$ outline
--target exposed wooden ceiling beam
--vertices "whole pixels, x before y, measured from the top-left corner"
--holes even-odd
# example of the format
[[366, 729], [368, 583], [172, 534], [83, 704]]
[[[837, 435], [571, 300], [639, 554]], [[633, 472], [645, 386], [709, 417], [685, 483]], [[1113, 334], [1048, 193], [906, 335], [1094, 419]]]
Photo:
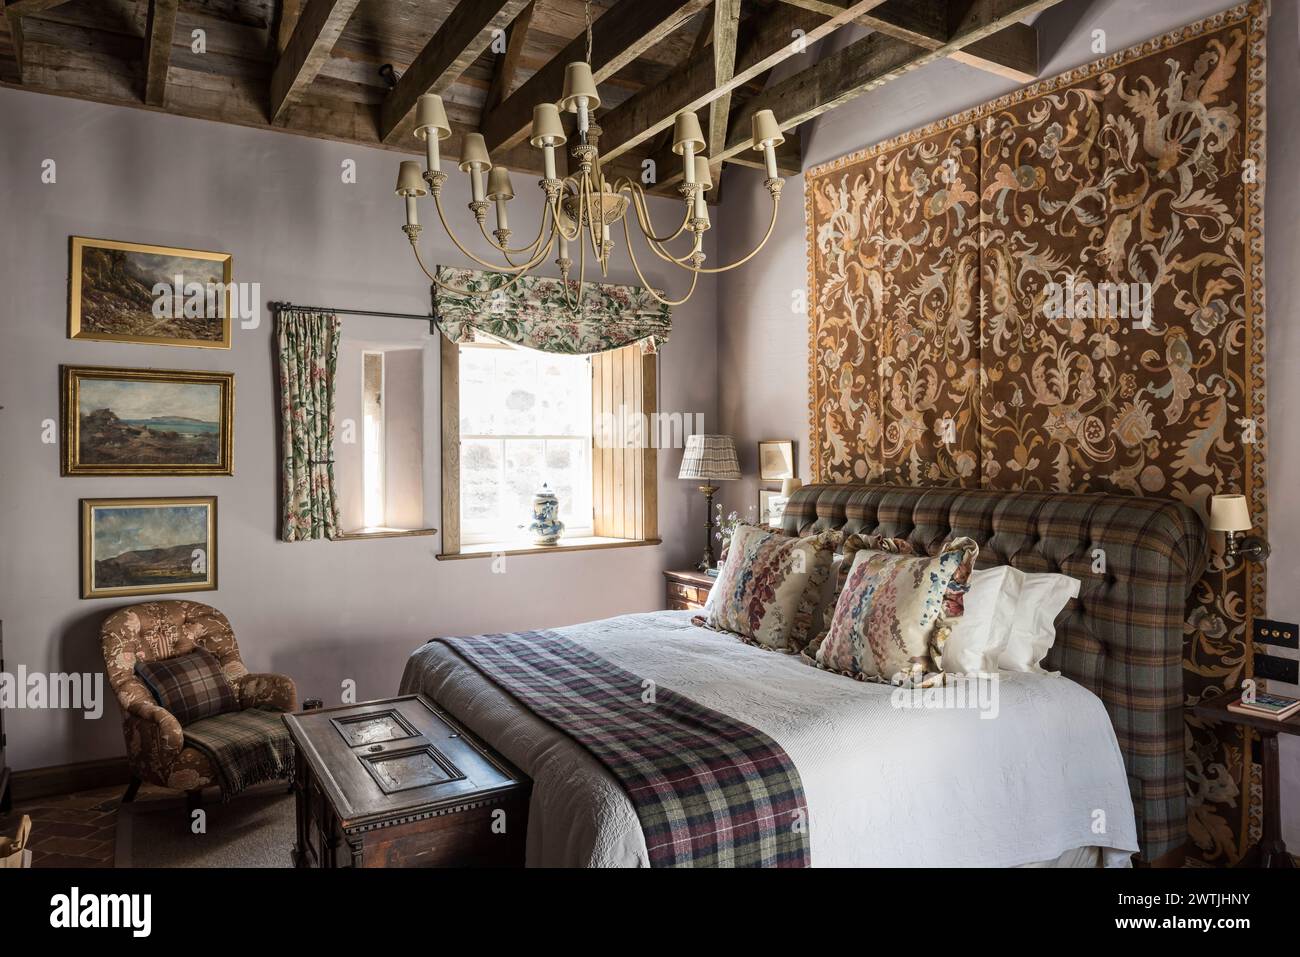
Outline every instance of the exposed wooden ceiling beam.
[[673, 123], [674, 117], [684, 110], [697, 110], [746, 83], [879, 4], [883, 0], [858, 0], [829, 18], [783, 5], [774, 8], [746, 23], [742, 30], [732, 78], [725, 84], [715, 84], [713, 57], [699, 57], [658, 85], [639, 92], [598, 120], [602, 128], [601, 148], [603, 158], [611, 159], [631, 149]]
[[441, 93], [451, 86], [490, 44], [494, 30], [505, 30], [530, 0], [474, 0], [457, 4], [387, 96], [381, 106], [379, 128], [381, 141], [392, 143], [408, 135], [412, 128], [412, 115], [419, 96], [428, 93]]
[[281, 56], [287, 47], [302, 11], [304, 0], [280, 0], [276, 33], [276, 48], [277, 56]]
[[66, 2], [66, 0], [7, 0], [5, 7], [5, 13], [19, 17], [37, 14]]
[[[883, 4], [855, 21], [861, 25], [929, 50], [943, 47], [974, 8], [981, 6], [966, 0], [887, 0]], [[1004, 28], [951, 54], [953, 59], [1018, 82], [1030, 82], [1038, 77], [1037, 32], [1033, 27], [1013, 21]], [[799, 8], [828, 15], [845, 7], [850, 0], [782, 0]]]
[[331, 55], [333, 48], [360, 0], [310, 0], [296, 19], [292, 34], [272, 72], [269, 117], [272, 124], [283, 125], [290, 109], [297, 104]]
[[531, 0], [509, 27], [505, 51], [498, 56], [483, 108], [484, 114], [498, 106], [510, 93], [518, 67], [535, 7], [535, 2]]
[[5, 15], [3, 10], [0, 10], [0, 39], [8, 36], [8, 45], [13, 51], [13, 62], [12, 67], [4, 62], [4, 58], [0, 58], [0, 80], [23, 83], [23, 55], [24, 37], [21, 19], [14, 15]]
[[739, 109], [722, 158], [727, 159], [750, 147], [749, 127], [753, 114], [762, 109], [772, 109], [783, 130], [793, 128], [890, 81], [906, 72], [948, 55], [999, 31], [1010, 24], [1054, 5], [1061, 0], [971, 0], [967, 14], [955, 27], [949, 41], [936, 49], [928, 50], [882, 33], [873, 33], [803, 71], [762, 92]]
[[[734, 76], [740, 19], [740, 0], [715, 0], [712, 37], [715, 84], [724, 89]], [[731, 90], [727, 89], [709, 104], [707, 143], [707, 152], [711, 156], [725, 148], [731, 101]], [[710, 159], [711, 180], [716, 184], [720, 183], [722, 161]]]
[[[696, 13], [708, 6], [709, 0], [624, 0], [596, 19], [592, 28], [592, 70], [596, 83], [604, 81], [670, 34]], [[586, 58], [586, 33], [575, 38], [496, 108], [488, 112], [483, 121], [482, 131], [489, 150], [518, 143], [531, 126], [533, 107], [538, 103], [558, 101], [562, 90], [565, 68], [569, 62]]]
[[148, 105], [163, 106], [164, 102], [179, 0], [150, 0], [149, 4], [144, 42], [145, 79], [144, 100]]

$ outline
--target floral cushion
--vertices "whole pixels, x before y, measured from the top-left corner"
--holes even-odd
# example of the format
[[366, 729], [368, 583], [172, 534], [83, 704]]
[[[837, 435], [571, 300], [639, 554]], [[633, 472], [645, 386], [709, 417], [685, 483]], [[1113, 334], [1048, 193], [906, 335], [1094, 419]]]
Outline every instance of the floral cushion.
[[757, 526], [742, 524], [735, 529], [726, 558], [706, 603], [704, 618], [709, 627], [735, 634], [743, 640], [777, 651], [798, 652], [810, 641], [814, 613], [824, 584], [830, 573], [835, 548], [842, 536], [839, 532], [830, 531], [807, 537], [791, 537]]
[[860, 547], [855, 554], [827, 634], [810, 645], [806, 653], [819, 667], [861, 679], [899, 681], [936, 672], [935, 651], [941, 648], [951, 619], [962, 614], [962, 598], [979, 546], [970, 538], [959, 538], [947, 543], [935, 557], [900, 554]]

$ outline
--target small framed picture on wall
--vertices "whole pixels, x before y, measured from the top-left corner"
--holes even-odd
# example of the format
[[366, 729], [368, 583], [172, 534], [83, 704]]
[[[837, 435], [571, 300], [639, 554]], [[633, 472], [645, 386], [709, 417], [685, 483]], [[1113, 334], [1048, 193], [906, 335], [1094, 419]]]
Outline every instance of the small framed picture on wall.
[[796, 477], [794, 451], [794, 441], [785, 439], [769, 439], [758, 442], [760, 481], [779, 481]]
[[779, 490], [765, 489], [759, 488], [759, 518], [762, 523], [769, 526], [779, 528], [782, 523], [784, 510], [789, 498]]

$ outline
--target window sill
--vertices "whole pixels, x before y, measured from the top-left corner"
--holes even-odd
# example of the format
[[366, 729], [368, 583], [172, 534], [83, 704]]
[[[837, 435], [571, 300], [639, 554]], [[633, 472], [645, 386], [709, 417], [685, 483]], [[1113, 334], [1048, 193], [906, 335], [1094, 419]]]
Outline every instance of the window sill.
[[538, 545], [514, 542], [484, 543], [463, 546], [458, 553], [443, 553], [436, 556], [438, 560], [454, 560], [503, 556], [516, 556], [626, 547], [653, 546], [661, 544], [662, 539], [625, 539], [602, 537], [582, 537], [563, 541], [555, 545]]
[[341, 541], [404, 537], [421, 536], [429, 536], [437, 533], [437, 528], [425, 528], [409, 529], [385, 527], [376, 527], [374, 528], [366, 528], [345, 532], [334, 540]]

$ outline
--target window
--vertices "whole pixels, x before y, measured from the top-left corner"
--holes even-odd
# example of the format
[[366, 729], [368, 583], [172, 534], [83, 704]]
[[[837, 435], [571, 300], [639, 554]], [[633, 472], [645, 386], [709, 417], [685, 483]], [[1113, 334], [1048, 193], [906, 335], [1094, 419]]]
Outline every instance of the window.
[[592, 472], [591, 363], [587, 356], [555, 355], [497, 343], [473, 343], [460, 348], [460, 387], [461, 543], [505, 542], [520, 537], [520, 526], [529, 524], [534, 495], [545, 482], [558, 497], [566, 538], [592, 536]]
[[[545, 353], [492, 340], [458, 344], [443, 340], [442, 348], [443, 504], [443, 558], [508, 551], [557, 550], [657, 542], [654, 448], [642, 448], [643, 442], [611, 448], [607, 439], [611, 418], [623, 423], [654, 411], [655, 357], [643, 357], [636, 346], [585, 357]], [[528, 532], [534, 496], [544, 482], [556, 494], [565, 531], [559, 547], [533, 546]], [[635, 430], [615, 430], [617, 436], [643, 434]]]
[[437, 346], [424, 329], [390, 329], [375, 323], [348, 321], [340, 344], [336, 380], [334, 471], [343, 538], [360, 538], [433, 533], [424, 520], [436, 510], [436, 493], [425, 479], [426, 467], [434, 468], [436, 449], [425, 450], [426, 417], [436, 415], [436, 406], [432, 398], [426, 401], [424, 382], [436, 372]]
[[362, 353], [363, 459], [363, 511], [365, 528], [376, 528], [385, 525], [384, 430], [383, 399], [384, 381], [384, 353], [366, 350]]

